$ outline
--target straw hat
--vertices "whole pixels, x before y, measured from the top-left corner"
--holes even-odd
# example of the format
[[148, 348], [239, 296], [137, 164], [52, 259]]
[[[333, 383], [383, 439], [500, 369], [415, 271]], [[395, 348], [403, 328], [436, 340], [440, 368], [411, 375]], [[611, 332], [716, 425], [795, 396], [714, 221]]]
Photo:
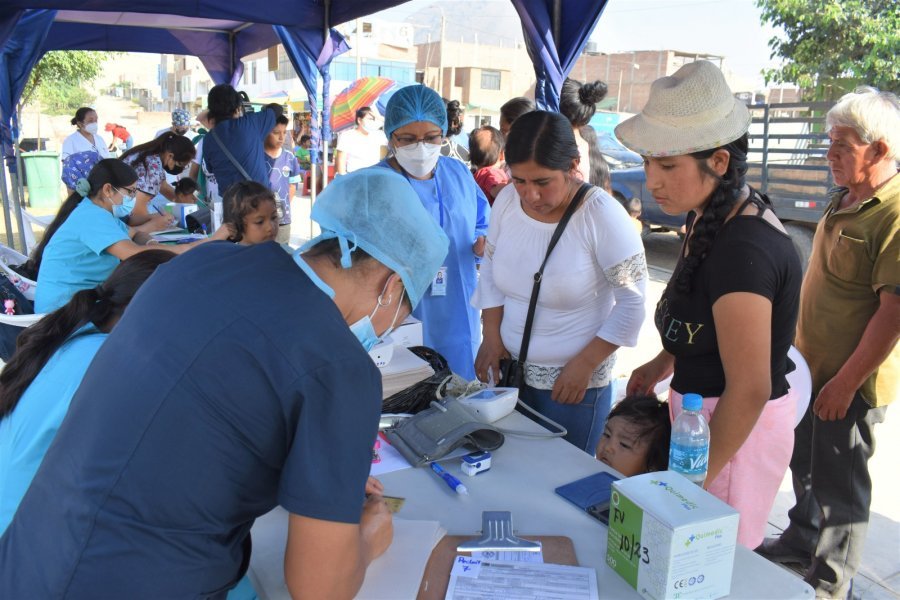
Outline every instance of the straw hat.
[[719, 147], [737, 139], [747, 132], [752, 117], [745, 105], [733, 96], [720, 70], [709, 61], [696, 61], [685, 65], [672, 75], [658, 79], [652, 83], [648, 102], [640, 113], [621, 123], [615, 129], [615, 134], [624, 145], [642, 155], [656, 157], [683, 155]]

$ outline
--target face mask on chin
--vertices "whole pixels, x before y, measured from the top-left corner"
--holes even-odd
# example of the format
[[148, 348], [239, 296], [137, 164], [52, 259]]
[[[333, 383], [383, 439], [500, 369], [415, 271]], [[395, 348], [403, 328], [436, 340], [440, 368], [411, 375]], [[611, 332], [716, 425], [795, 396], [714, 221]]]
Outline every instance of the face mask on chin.
[[167, 173], [174, 176], [180, 175], [184, 170], [185, 166], [177, 166], [169, 167], [164, 165], [163, 168], [165, 171]]
[[[383, 303], [384, 289], [379, 296], [375, 308], [370, 315], [364, 317], [350, 326], [351, 330], [367, 352], [389, 335], [394, 329], [397, 321], [405, 292], [405, 290], [402, 291], [400, 296], [395, 314], [391, 324], [385, 332], [379, 336], [376, 333], [371, 319], [380, 307], [390, 305]], [[385, 291], [387, 286], [386, 282]]]
[[441, 149], [440, 144], [430, 144], [423, 142], [419, 142], [408, 146], [396, 147], [394, 150], [395, 157], [400, 165], [406, 172], [415, 177], [421, 178], [426, 177], [431, 174], [437, 164]]

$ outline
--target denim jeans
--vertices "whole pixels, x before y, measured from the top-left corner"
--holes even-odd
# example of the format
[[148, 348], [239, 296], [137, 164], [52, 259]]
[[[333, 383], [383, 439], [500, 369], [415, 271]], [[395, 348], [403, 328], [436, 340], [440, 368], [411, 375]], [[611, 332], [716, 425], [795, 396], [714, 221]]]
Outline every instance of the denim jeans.
[[[604, 427], [607, 416], [611, 408], [612, 390], [611, 385], [587, 389], [583, 401], [578, 404], [561, 404], [551, 400], [551, 390], [543, 390], [524, 385], [520, 392], [520, 399], [531, 408], [565, 427], [568, 433], [563, 439], [593, 456]], [[532, 417], [535, 421], [547, 427], [547, 425]], [[525, 412], [526, 416], [531, 416], [529, 413]]]

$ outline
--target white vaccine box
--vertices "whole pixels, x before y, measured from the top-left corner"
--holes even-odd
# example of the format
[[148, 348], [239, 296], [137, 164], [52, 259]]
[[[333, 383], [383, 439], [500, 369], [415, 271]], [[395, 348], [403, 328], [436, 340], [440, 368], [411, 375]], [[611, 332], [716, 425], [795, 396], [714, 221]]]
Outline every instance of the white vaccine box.
[[606, 563], [643, 597], [651, 600], [678, 599], [713, 599], [728, 596], [730, 592], [739, 517], [736, 510], [677, 473], [667, 471], [644, 474], [614, 482], [611, 494]]
[[394, 340], [396, 344], [404, 347], [423, 346], [423, 330], [421, 321], [411, 316], [409, 316], [403, 323], [392, 331], [391, 336]]

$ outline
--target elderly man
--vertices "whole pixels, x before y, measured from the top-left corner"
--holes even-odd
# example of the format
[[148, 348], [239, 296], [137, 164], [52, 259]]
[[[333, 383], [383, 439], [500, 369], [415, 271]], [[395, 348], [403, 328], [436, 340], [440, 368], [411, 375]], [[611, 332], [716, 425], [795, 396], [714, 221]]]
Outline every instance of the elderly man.
[[900, 355], [896, 344], [900, 333], [900, 176], [896, 173], [900, 152], [900, 105], [897, 96], [868, 87], [844, 96], [826, 115], [831, 145], [826, 156], [835, 182], [839, 187], [816, 230], [809, 267], [802, 286], [796, 345], [808, 362], [812, 373], [813, 397], [806, 415], [797, 428], [791, 466], [797, 503], [789, 512], [790, 524], [781, 537], [766, 539], [757, 552], [777, 562], [798, 562], [807, 568], [806, 578], [820, 598], [845, 598], [859, 565], [869, 517], [871, 482], [867, 464], [875, 449], [874, 425], [883, 421], [887, 404], [897, 398]]

